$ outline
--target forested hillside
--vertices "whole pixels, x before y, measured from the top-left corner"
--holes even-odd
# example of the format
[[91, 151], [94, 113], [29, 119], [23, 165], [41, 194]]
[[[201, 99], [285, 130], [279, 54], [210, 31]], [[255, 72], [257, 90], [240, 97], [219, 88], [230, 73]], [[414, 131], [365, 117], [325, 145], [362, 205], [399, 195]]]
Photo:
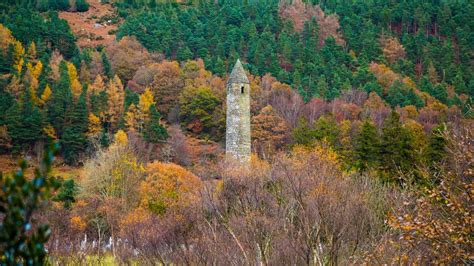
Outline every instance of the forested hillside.
[[[7, 251], [0, 262], [21, 261], [34, 253], [39, 263], [46, 257], [55, 264], [80, 263], [211, 264], [315, 264], [472, 263], [473, 132], [474, 60], [474, 4], [469, 1], [442, 1], [224, 0], [216, 1], [102, 0], [9, 0], [0, 2], [0, 164], [5, 172], [13, 170], [12, 161], [26, 158], [20, 172], [1, 177], [0, 212], [5, 218], [0, 226], [0, 250]], [[252, 153], [251, 165], [243, 168], [224, 160], [226, 115], [226, 82], [236, 60], [241, 59], [250, 81]], [[32, 218], [35, 224], [50, 224], [51, 236], [41, 226], [14, 231], [14, 224], [29, 224]], [[22, 243], [44, 243], [49, 253], [42, 247], [21, 253]], [[20, 198], [12, 204], [10, 194]], [[57, 160], [53, 161], [52, 144]]]

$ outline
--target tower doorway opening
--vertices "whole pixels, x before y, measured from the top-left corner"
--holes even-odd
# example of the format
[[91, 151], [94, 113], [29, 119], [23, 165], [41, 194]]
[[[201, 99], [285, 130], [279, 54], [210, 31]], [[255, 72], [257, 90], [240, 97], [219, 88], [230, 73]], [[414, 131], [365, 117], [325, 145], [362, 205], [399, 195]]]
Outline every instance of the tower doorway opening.
[[241, 89], [241, 94], [244, 94], [244, 86], [242, 86]]

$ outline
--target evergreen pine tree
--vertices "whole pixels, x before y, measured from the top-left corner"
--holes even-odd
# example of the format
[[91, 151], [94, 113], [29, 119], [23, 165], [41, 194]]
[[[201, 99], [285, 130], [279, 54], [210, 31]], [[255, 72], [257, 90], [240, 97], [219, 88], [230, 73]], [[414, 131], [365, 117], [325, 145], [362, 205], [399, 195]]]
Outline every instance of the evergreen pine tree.
[[73, 98], [71, 90], [71, 84], [65, 61], [62, 61], [60, 65], [60, 79], [58, 83], [53, 90], [51, 99], [48, 103], [47, 110], [48, 108], [48, 117], [49, 121], [56, 131], [59, 137], [62, 135], [64, 128], [66, 116], [70, 108], [71, 103], [73, 102]]
[[88, 11], [89, 7], [89, 4], [85, 1], [87, 0], [76, 0], [76, 11], [80, 12], [84, 12]]
[[110, 61], [109, 60], [104, 50], [101, 54], [103, 66], [104, 68], [104, 72], [107, 77], [109, 80], [113, 78], [114, 77]]
[[225, 63], [220, 57], [217, 57], [214, 64], [214, 69], [213, 73], [222, 77], [226, 76], [225, 75], [226, 70]]
[[68, 115], [66, 119], [67, 123], [62, 138], [62, 142], [64, 157], [66, 163], [71, 164], [75, 164], [82, 152], [84, 152], [87, 146], [87, 140], [86, 135], [88, 128], [88, 115], [86, 103], [86, 90], [83, 90], [77, 102], [72, 110]]
[[443, 134], [446, 128], [445, 128], [444, 124], [440, 124], [440, 125], [434, 128], [430, 135], [429, 140], [428, 148], [426, 154], [426, 158], [430, 166], [433, 167], [440, 163], [446, 156], [447, 152], [446, 147], [447, 142]]
[[30, 89], [27, 93], [24, 94], [24, 98], [20, 107], [16, 102], [8, 111], [7, 114], [6, 122], [9, 134], [12, 139], [15, 152], [25, 148], [32, 147], [36, 142], [43, 139], [43, 120], [39, 109], [34, 104]]
[[6, 122], [6, 118], [8, 117], [6, 113], [8, 109], [14, 105], [14, 99], [12, 95], [10, 93], [3, 91], [0, 90], [0, 125], [4, 125]]
[[357, 169], [362, 172], [367, 170], [371, 167], [375, 166], [378, 161], [379, 143], [376, 129], [374, 125], [367, 119], [362, 125], [360, 133], [357, 136], [355, 140], [355, 165]]
[[149, 142], [155, 143], [162, 142], [168, 138], [168, 133], [166, 129], [162, 124], [161, 126], [161, 114], [157, 111], [155, 103], [150, 106], [150, 118], [148, 122], [145, 126], [144, 135], [145, 140]]
[[384, 122], [382, 130], [382, 137], [380, 153], [381, 157], [381, 171], [382, 177], [392, 181], [397, 180], [401, 182], [399, 174], [402, 173], [408, 173], [414, 169], [415, 157], [413, 151], [414, 149], [411, 135], [407, 131], [401, 124], [399, 114], [393, 110], [389, 116]]

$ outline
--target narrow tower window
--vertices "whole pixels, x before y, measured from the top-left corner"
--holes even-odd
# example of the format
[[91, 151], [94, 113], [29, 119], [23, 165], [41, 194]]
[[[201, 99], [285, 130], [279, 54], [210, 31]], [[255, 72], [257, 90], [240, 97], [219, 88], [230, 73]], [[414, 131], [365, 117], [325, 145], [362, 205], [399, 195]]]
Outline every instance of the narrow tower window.
[[241, 89], [241, 94], [244, 94], [244, 86], [242, 86]]

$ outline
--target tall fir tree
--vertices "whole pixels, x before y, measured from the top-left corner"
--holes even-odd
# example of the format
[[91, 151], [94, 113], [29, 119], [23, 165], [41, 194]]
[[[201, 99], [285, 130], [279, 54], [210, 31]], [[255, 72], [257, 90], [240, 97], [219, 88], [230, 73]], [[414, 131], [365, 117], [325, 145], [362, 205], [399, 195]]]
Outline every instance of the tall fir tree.
[[51, 100], [47, 103], [48, 117], [49, 121], [56, 131], [57, 135], [60, 137], [64, 130], [66, 115], [69, 111], [73, 98], [71, 90], [71, 83], [68, 72], [66, 62], [62, 61], [59, 68], [60, 72], [60, 76], [59, 81], [56, 85], [53, 90]]
[[413, 143], [411, 135], [403, 126], [400, 121], [400, 115], [393, 109], [391, 113], [386, 119], [383, 124], [380, 154], [380, 165], [382, 178], [392, 181], [398, 181], [399, 183], [403, 182], [401, 175], [410, 173], [415, 167], [415, 160]]
[[355, 139], [355, 149], [354, 153], [355, 157], [355, 167], [361, 172], [367, 171], [370, 168], [376, 166], [379, 158], [379, 151], [380, 145], [377, 133], [376, 127], [368, 119], [362, 124], [360, 132]]
[[86, 102], [86, 91], [84, 89], [73, 108], [66, 118], [67, 123], [63, 134], [61, 144], [62, 142], [64, 157], [66, 163], [71, 164], [76, 164], [77, 160], [86, 149], [87, 147], [87, 136], [86, 136], [88, 129], [88, 114]]
[[12, 139], [13, 146], [16, 152], [32, 147], [38, 141], [43, 140], [43, 118], [41, 112], [35, 105], [33, 101], [32, 90], [28, 90], [24, 95], [21, 105], [15, 104], [8, 110], [7, 115], [6, 122], [9, 134]]
[[426, 158], [430, 167], [435, 168], [442, 162], [442, 160], [446, 158], [447, 152], [446, 147], [447, 141], [444, 135], [446, 128], [444, 124], [440, 124], [432, 130], [429, 139], [428, 148], [426, 152]]
[[101, 54], [102, 62], [104, 68], [104, 72], [108, 79], [113, 79], [114, 76], [111, 64], [105, 51], [104, 50]]
[[149, 109], [150, 111], [150, 117], [149, 121], [145, 125], [145, 129], [143, 133], [144, 137], [148, 142], [157, 143], [165, 141], [168, 137], [168, 133], [166, 129], [161, 123], [161, 115], [156, 108], [156, 104], [152, 104]]

